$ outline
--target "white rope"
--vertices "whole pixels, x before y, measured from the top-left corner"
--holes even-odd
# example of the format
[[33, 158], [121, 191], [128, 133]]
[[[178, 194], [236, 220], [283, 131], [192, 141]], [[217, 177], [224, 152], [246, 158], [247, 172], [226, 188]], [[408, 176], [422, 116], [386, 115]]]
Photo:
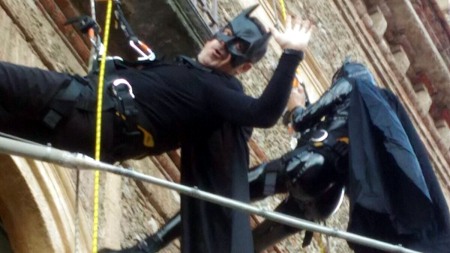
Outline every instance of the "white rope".
[[80, 170], [77, 170], [76, 173], [76, 181], [75, 200], [75, 206], [74, 223], [75, 229], [74, 238], [74, 252], [76, 253], [80, 252], [80, 242], [79, 244], [80, 238], [80, 228], [79, 209], [80, 202], [79, 200], [79, 196], [80, 176]]
[[[80, 220], [79, 215], [80, 202], [79, 198], [80, 178], [80, 170], [76, 170], [76, 179], [75, 202], [75, 222], [74, 227], [75, 225], [74, 244], [74, 253], [80, 253]], [[89, 63], [89, 70], [91, 70], [96, 59], [96, 54], [100, 47], [99, 42], [101, 45], [101, 41], [95, 36], [94, 38], [90, 38], [91, 40], [92, 46], [90, 54]], [[96, 23], [96, 9], [95, 0], [90, 0], [91, 13], [91, 17]]]
[[96, 11], [95, 0], [90, 0], [91, 10], [91, 16], [94, 21], [96, 21]]
[[239, 210], [251, 214], [255, 214], [265, 218], [271, 220], [300, 229], [304, 229], [344, 239], [351, 242], [389, 252], [410, 253], [419, 253], [416, 251], [410, 250], [399, 246], [390, 244], [336, 229], [337, 228], [330, 228], [305, 220], [268, 210], [260, 209], [254, 206], [218, 195], [206, 192], [194, 187], [189, 187], [179, 184], [143, 174], [130, 169], [112, 165], [95, 160], [87, 156], [77, 153], [73, 153], [56, 149], [49, 146], [45, 146], [26, 143], [6, 138], [0, 137], [0, 153], [3, 153], [27, 157], [47, 162], [51, 162], [66, 167], [81, 170], [98, 170], [112, 173], [143, 181], [174, 190], [186, 195], [223, 206]]

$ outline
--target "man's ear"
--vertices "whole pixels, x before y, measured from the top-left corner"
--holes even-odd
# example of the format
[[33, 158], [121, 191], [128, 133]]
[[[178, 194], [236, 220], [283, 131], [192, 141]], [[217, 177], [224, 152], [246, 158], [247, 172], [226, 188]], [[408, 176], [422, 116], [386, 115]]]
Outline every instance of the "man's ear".
[[237, 74], [241, 74], [246, 72], [252, 68], [252, 63], [248, 62], [246, 62], [242, 64], [238, 67], [237, 72]]

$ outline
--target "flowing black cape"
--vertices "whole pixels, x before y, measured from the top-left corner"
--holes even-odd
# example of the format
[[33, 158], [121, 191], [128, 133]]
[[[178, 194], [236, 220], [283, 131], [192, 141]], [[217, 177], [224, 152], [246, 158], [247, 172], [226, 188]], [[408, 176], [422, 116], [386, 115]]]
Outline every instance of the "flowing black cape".
[[364, 80], [356, 80], [351, 95], [351, 100], [349, 121], [350, 153], [350, 167], [348, 187], [347, 192], [351, 203], [349, 231], [395, 243], [401, 243], [405, 246], [428, 252], [449, 252], [450, 246], [450, 225], [449, 210], [442, 192], [429, 160], [426, 150], [404, 108], [395, 96], [389, 91], [380, 89]]

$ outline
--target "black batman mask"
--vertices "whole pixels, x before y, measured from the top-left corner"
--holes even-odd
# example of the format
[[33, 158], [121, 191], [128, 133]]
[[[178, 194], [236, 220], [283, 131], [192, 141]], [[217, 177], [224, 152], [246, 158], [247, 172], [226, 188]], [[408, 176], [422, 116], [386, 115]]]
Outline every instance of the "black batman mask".
[[[270, 33], [264, 32], [253, 19], [249, 16], [251, 12], [259, 6], [255, 5], [244, 10], [236, 17], [228, 23], [229, 24], [215, 34], [215, 38], [224, 42], [228, 51], [232, 57], [232, 62], [233, 66], [238, 66], [245, 62], [250, 62], [254, 63], [260, 60], [264, 55], [267, 49]], [[231, 30], [232, 34], [228, 35], [224, 33], [227, 28]]]

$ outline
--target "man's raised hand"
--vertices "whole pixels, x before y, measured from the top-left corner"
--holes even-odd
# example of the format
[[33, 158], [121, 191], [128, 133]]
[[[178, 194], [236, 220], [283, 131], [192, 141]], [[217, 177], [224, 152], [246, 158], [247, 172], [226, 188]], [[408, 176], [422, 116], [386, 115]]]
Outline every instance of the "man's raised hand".
[[282, 49], [291, 49], [301, 51], [305, 51], [310, 40], [313, 27], [312, 23], [308, 20], [303, 20], [299, 18], [292, 18], [292, 16], [288, 16], [286, 20], [286, 25], [285, 30], [281, 32], [277, 30], [277, 29], [273, 27], [270, 29], [273, 36], [276, 41]]

